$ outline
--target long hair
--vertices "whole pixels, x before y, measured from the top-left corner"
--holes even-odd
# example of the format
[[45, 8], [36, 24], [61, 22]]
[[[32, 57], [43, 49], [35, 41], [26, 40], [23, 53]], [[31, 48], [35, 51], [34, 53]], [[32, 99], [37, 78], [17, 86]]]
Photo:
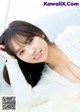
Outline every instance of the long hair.
[[[18, 63], [28, 83], [32, 85], [32, 87], [36, 85], [40, 79], [41, 75], [42, 75], [42, 71], [44, 67], [45, 62], [44, 64], [44, 62], [40, 63], [32, 64], [24, 62], [17, 57], [15, 55], [12, 43], [12, 39], [13, 39], [19, 44], [24, 44], [24, 39], [27, 39], [28, 40], [35, 36], [37, 36], [42, 37], [44, 34], [45, 38], [45, 41], [48, 43], [50, 43], [46, 35], [45, 34], [41, 29], [34, 25], [28, 22], [22, 21], [14, 21], [10, 23], [8, 28], [4, 31], [0, 38], [0, 44], [4, 45], [5, 47], [5, 49], [7, 53], [16, 57], [18, 61]], [[5, 66], [3, 74], [5, 80], [9, 85], [10, 83], [8, 72], [6, 67]], [[20, 37], [22, 36], [23, 38]]]

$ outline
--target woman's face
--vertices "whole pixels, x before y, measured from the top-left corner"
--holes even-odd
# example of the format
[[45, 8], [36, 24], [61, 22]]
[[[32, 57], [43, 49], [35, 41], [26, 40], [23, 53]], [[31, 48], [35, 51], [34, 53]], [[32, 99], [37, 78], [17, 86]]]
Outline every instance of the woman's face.
[[13, 40], [12, 43], [17, 57], [26, 62], [30, 63], [34, 63], [45, 62], [46, 58], [47, 60], [48, 54], [48, 45], [46, 41], [42, 38], [37, 36], [34, 37], [30, 39], [29, 40], [26, 44], [22, 45], [20, 45], [16, 42]]

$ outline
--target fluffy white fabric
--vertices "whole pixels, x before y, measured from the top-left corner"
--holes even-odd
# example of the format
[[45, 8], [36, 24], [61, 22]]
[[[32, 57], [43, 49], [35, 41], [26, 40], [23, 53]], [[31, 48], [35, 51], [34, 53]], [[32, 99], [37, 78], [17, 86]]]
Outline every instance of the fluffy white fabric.
[[[0, 105], [1, 103], [1, 97], [4, 96], [12, 96], [13, 94], [12, 90], [10, 85], [9, 85], [4, 82], [2, 85], [2, 87], [0, 89]], [[17, 107], [15, 112], [30, 112], [30, 109], [26, 107], [22, 107], [17, 104], [16, 107]], [[0, 112], [2, 112], [1, 109], [1, 104], [0, 107]], [[10, 111], [12, 110], [8, 111], [8, 112], [12, 112]]]
[[[18, 105], [17, 104], [17, 108], [16, 112], [80, 112], [80, 92], [78, 91], [80, 88], [80, 87], [76, 86], [78, 87], [75, 86], [75, 90], [73, 86], [73, 89], [72, 87], [67, 89], [63, 92], [58, 95], [59, 96], [54, 96], [47, 101], [42, 103], [42, 104], [36, 106], [31, 108], [26, 107], [22, 107]], [[12, 91], [10, 86], [4, 82], [4, 83], [1, 89], [0, 90], [0, 96], [5, 95], [13, 95]], [[0, 104], [1, 102], [1, 96], [0, 98]], [[0, 112], [2, 112], [1, 110]]]

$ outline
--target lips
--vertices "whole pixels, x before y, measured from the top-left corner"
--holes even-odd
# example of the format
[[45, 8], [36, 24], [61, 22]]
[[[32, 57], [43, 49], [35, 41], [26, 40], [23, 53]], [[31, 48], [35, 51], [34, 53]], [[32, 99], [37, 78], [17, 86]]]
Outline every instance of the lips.
[[42, 55], [41, 50], [34, 56], [34, 59], [38, 59], [41, 58]]

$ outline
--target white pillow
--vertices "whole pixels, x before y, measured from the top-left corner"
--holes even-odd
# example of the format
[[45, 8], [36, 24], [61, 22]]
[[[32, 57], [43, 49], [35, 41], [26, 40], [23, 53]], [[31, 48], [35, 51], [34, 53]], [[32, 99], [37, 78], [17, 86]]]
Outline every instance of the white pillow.
[[59, 12], [54, 14], [52, 14], [39, 18], [34, 21], [34, 24], [41, 28], [46, 34], [50, 39], [51, 40], [53, 40], [54, 36], [55, 37], [67, 27], [70, 26], [76, 26], [74, 25], [78, 26], [79, 25], [80, 27], [80, 7], [75, 7], [68, 9], [64, 11]]

